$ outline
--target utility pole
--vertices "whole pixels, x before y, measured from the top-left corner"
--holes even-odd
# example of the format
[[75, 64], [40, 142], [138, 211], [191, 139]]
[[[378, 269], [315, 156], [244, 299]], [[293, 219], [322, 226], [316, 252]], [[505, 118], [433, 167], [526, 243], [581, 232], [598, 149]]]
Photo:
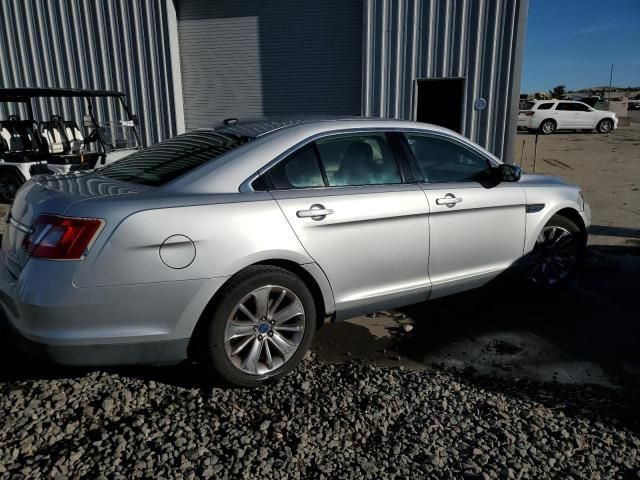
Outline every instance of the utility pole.
[[610, 105], [611, 97], [612, 82], [613, 74], [613, 70], [614, 64], [611, 64], [610, 77], [609, 91], [608, 98], [608, 105]]

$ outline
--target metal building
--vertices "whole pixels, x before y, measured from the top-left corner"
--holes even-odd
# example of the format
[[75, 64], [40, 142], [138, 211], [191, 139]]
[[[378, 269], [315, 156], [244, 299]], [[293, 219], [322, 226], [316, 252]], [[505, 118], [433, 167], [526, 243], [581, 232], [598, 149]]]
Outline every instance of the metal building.
[[[72, 0], [46, 1], [0, 0], [0, 87], [39, 86], [93, 88], [123, 90], [128, 94], [134, 111], [141, 117], [143, 140], [149, 144], [189, 129], [212, 125], [225, 118], [289, 114], [363, 115], [404, 118], [442, 124], [460, 132], [507, 160], [514, 138], [528, 0], [269, 0], [204, 1], [200, 0]], [[51, 112], [80, 116], [81, 105], [41, 103], [37, 113], [46, 118]]]

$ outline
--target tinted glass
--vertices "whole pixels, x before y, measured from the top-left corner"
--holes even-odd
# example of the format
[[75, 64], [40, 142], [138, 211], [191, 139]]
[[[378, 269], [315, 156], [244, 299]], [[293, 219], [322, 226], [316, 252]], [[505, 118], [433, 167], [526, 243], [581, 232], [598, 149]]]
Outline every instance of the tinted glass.
[[530, 101], [520, 101], [520, 107], [519, 105], [520, 110], [529, 110], [534, 106], [534, 102]]
[[425, 135], [407, 134], [406, 136], [419, 168], [426, 182], [437, 183], [475, 181], [490, 168], [490, 163], [487, 159], [455, 142], [442, 138]]
[[572, 110], [571, 105], [572, 104], [566, 103], [558, 103], [557, 107], [556, 105], [556, 110], [561, 111], [568, 111]]
[[310, 144], [297, 151], [279, 163], [268, 172], [272, 183], [275, 189], [283, 189], [304, 188], [321, 187], [325, 186], [314, 146]]
[[590, 111], [589, 107], [586, 105], [585, 105], [578, 103], [574, 103], [576, 104], [572, 104], [574, 111], [582, 111], [580, 112]]
[[112, 164], [97, 170], [100, 175], [122, 181], [154, 186], [159, 186], [179, 177], [197, 167], [215, 159], [221, 155], [249, 141], [248, 137], [217, 133], [213, 131], [193, 131], [154, 145], [132, 154]]
[[329, 186], [348, 186], [390, 184], [396, 184], [402, 182], [397, 163], [392, 149], [384, 133], [360, 134], [342, 135], [318, 140], [317, 145], [320, 155], [320, 159], [325, 170]]
[[537, 110], [548, 110], [552, 108], [554, 104], [552, 103], [541, 103], [537, 108]]

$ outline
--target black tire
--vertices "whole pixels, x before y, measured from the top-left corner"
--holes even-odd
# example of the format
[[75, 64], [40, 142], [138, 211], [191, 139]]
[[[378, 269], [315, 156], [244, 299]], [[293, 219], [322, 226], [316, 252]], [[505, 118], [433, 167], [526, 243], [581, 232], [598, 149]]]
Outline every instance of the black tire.
[[17, 190], [21, 187], [24, 182], [23, 178], [17, 173], [4, 169], [6, 170], [0, 170], [0, 201], [4, 203], [10, 203], [14, 200]]
[[[309, 289], [301, 279], [289, 271], [275, 266], [252, 266], [239, 273], [226, 284], [217, 296], [217, 300], [209, 311], [209, 318], [204, 319], [206, 323], [201, 331], [204, 341], [200, 350], [203, 362], [212, 372], [217, 379], [232, 385], [244, 387], [255, 387], [268, 381], [280, 378], [288, 373], [302, 360], [312, 341], [317, 322], [317, 316], [314, 299]], [[265, 374], [252, 374], [246, 373], [233, 363], [225, 348], [225, 330], [229, 319], [239, 302], [253, 291], [266, 286], [282, 286], [297, 296], [304, 309], [304, 331], [294, 354], [279, 367]]]
[[611, 133], [613, 130], [614, 124], [613, 120], [609, 119], [610, 118], [606, 118], [601, 120], [598, 124], [596, 128], [597, 131], [602, 134]]
[[539, 127], [539, 132], [546, 135], [554, 133], [557, 127], [556, 123], [554, 120], [550, 119], [545, 119], [547, 120], [542, 121]]
[[[586, 245], [586, 237], [577, 224], [565, 216], [555, 215], [547, 223], [538, 237], [534, 249], [529, 255], [526, 271], [526, 280], [532, 287], [547, 290], [563, 288], [573, 280], [583, 264]], [[551, 235], [556, 228], [555, 242]]]

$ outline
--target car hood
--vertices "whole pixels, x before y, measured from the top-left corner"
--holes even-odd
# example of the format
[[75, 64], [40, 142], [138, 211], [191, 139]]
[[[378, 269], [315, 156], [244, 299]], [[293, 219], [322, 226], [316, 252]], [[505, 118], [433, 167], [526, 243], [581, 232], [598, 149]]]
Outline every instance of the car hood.
[[523, 173], [519, 181], [522, 186], [554, 186], [569, 185], [561, 178], [549, 175], [539, 174], [531, 174]]

